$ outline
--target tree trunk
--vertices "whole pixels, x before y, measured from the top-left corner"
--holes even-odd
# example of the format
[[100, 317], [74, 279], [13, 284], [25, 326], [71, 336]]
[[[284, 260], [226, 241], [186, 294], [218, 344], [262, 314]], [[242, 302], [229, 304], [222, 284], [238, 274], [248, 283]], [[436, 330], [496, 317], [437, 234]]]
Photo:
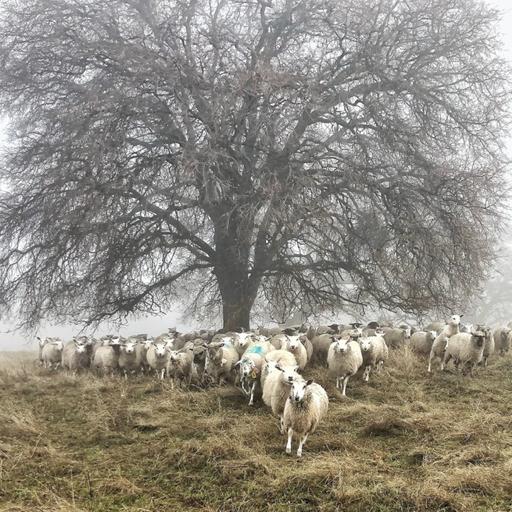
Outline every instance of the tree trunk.
[[250, 313], [252, 304], [249, 305], [246, 300], [239, 303], [231, 304], [223, 300], [223, 329], [227, 331], [235, 331], [240, 329], [249, 330], [250, 328]]

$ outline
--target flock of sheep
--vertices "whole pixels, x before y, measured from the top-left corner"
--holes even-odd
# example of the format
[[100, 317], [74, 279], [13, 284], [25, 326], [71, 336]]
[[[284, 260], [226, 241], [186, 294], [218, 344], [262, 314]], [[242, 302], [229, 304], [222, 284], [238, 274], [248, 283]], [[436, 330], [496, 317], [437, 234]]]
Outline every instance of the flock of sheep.
[[397, 348], [407, 345], [419, 355], [428, 356], [428, 372], [432, 371], [433, 363], [439, 359], [441, 371], [451, 360], [463, 373], [472, 372], [476, 365], [486, 365], [489, 357], [495, 351], [502, 355], [509, 350], [512, 331], [511, 327], [495, 329], [494, 334], [490, 328], [482, 326], [462, 326], [460, 315], [453, 315], [448, 322], [433, 322], [420, 332], [406, 325], [395, 327], [371, 322], [365, 327], [357, 323], [346, 325], [334, 324], [315, 328], [305, 324], [292, 329], [260, 328], [252, 332], [217, 332], [204, 330], [180, 335], [175, 329], [154, 338], [138, 335], [127, 338], [106, 336], [98, 340], [84, 336], [75, 338], [65, 343], [57, 338], [39, 339], [39, 363], [49, 369], [63, 368], [74, 373], [89, 368], [99, 373], [113, 375], [120, 372], [127, 379], [129, 375], [155, 373], [161, 379], [170, 378], [173, 386], [185, 387], [229, 383], [235, 385], [248, 397], [250, 406], [259, 397], [280, 420], [280, 431], [287, 434], [286, 452], [290, 454], [292, 439], [295, 434], [300, 442], [296, 454], [301, 457], [304, 444], [309, 434], [313, 432], [328, 409], [328, 397], [322, 386], [304, 378], [301, 373], [309, 365], [326, 366], [330, 377], [345, 397], [349, 378], [361, 370], [363, 374], [363, 381], [368, 381], [372, 370], [379, 371], [387, 360], [389, 348]]

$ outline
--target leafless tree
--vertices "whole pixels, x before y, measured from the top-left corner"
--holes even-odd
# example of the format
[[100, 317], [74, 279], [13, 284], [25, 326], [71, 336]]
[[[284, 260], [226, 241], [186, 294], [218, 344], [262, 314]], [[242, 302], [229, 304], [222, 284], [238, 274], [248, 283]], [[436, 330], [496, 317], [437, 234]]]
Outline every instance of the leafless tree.
[[7, 0], [2, 3], [0, 22], [0, 105], [11, 121], [12, 137], [2, 170], [3, 189], [0, 211], [0, 297], [4, 313], [15, 313], [24, 325], [32, 326], [45, 317], [93, 322], [139, 312], [160, 312], [176, 301], [222, 307], [224, 328], [247, 327], [255, 300], [276, 311], [311, 310], [371, 304], [407, 312], [456, 307], [475, 291], [491, 263], [503, 200], [505, 160], [501, 147], [508, 120], [509, 70], [498, 54], [500, 42], [496, 37], [497, 12], [474, 0]]

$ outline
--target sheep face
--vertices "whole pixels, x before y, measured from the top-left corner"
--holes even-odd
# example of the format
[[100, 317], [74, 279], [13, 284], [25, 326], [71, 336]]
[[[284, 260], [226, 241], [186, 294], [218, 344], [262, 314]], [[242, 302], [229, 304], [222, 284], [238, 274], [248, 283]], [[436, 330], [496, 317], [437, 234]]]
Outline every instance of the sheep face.
[[135, 346], [136, 346], [135, 342], [131, 341], [126, 342], [121, 348], [121, 350], [128, 354], [131, 354], [135, 352]]
[[281, 371], [281, 381], [285, 384], [291, 385], [294, 381], [298, 379], [303, 379], [297, 372], [299, 366], [289, 367], [284, 368], [276, 364], [275, 368]]
[[313, 381], [311, 380], [306, 381], [300, 380], [295, 380], [291, 385], [290, 393], [289, 397], [292, 402], [299, 403], [303, 402], [306, 394], [307, 388]]
[[243, 349], [245, 349], [247, 346], [252, 337], [252, 333], [239, 333], [238, 336], [237, 342], [237, 346]]
[[348, 340], [346, 339], [335, 339], [337, 340], [333, 342], [333, 349], [335, 353], [346, 353], [348, 349]]
[[147, 351], [153, 343], [153, 339], [151, 338], [149, 339], [148, 339], [143, 342], [144, 346], [144, 347]]
[[371, 342], [370, 338], [360, 338], [359, 343], [360, 341], [360, 345], [362, 352], [368, 352], [371, 348], [372, 345]]
[[300, 338], [301, 337], [297, 335], [295, 336], [288, 336], [287, 343], [288, 348], [291, 352], [295, 352], [299, 349], [301, 344]]
[[472, 333], [472, 340], [475, 345], [480, 348], [484, 345], [485, 340], [485, 336], [484, 332], [480, 331], [475, 331], [477, 332]]
[[427, 333], [427, 337], [429, 337], [432, 339], [430, 340], [435, 340], [435, 339], [437, 336], [437, 332], [433, 330]]
[[155, 354], [158, 358], [162, 358], [165, 357], [167, 349], [165, 343], [159, 343], [155, 345]]
[[448, 323], [449, 324], [453, 326], [458, 326], [460, 323], [461, 319], [463, 315], [453, 315], [450, 319]]
[[42, 348], [43, 348], [46, 343], [47, 343], [47, 339], [43, 339], [39, 337], [37, 337], [39, 347]]
[[120, 337], [115, 337], [117, 338], [111, 338], [109, 344], [112, 346], [117, 346], [121, 345], [121, 342]]
[[243, 378], [247, 378], [250, 376], [254, 378], [258, 377], [257, 376], [257, 369], [255, 364], [252, 360], [248, 359], [243, 359], [236, 364], [240, 367], [239, 368], [240, 376]]
[[86, 351], [86, 344], [85, 344], [75, 341], [75, 348], [77, 353], [80, 354], [85, 353]]
[[[363, 332], [362, 328], [358, 327], [354, 327], [351, 331], [350, 334], [350, 338], [355, 340], [359, 339], [362, 335]], [[360, 324], [351, 324], [354, 325], [362, 325]]]

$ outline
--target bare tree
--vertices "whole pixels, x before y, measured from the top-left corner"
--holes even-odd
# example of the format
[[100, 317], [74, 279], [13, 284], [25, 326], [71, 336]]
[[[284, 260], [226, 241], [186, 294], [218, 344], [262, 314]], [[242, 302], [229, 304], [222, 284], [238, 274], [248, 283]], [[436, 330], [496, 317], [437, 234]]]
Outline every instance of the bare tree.
[[311, 310], [371, 304], [408, 312], [460, 306], [474, 292], [491, 262], [502, 202], [505, 164], [502, 142], [508, 119], [508, 67], [498, 55], [497, 13], [476, 0], [204, 0], [9, 0], [2, 7], [0, 34], [0, 105], [10, 119], [13, 136], [3, 166], [0, 217], [0, 297], [4, 312], [15, 312], [25, 325], [35, 325], [43, 317], [90, 322], [140, 312], [157, 312], [177, 301], [222, 307], [225, 328], [248, 327], [252, 305], [259, 300], [275, 311]]

